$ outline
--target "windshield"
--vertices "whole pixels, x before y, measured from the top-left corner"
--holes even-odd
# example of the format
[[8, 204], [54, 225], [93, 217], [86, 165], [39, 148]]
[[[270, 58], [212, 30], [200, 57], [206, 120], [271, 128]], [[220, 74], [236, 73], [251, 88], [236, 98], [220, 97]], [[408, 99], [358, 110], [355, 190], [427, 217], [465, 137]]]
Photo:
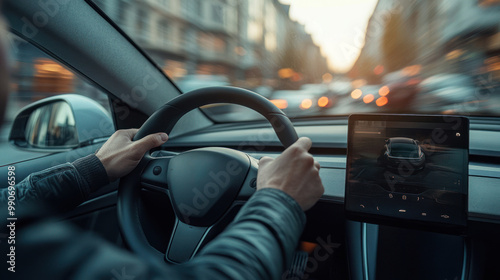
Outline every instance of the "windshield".
[[[406, 0], [187, 0], [95, 0], [96, 4], [132, 38], [163, 70], [183, 92], [209, 86], [237, 86], [252, 90], [269, 99], [290, 117], [330, 116], [369, 112], [455, 114], [470, 116], [500, 116], [500, 0], [441, 1], [429, 0], [416, 1]], [[205, 107], [204, 111], [214, 120], [222, 122], [255, 119], [258, 115], [236, 105], [218, 104]]]

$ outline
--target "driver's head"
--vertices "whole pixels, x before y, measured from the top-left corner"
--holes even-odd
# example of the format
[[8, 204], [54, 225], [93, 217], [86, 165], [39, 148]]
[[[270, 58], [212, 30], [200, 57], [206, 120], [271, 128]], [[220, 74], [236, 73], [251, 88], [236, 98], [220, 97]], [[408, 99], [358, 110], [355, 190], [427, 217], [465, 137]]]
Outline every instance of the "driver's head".
[[[8, 51], [7, 44], [7, 33], [6, 24], [2, 14], [0, 12], [0, 127], [3, 123], [3, 120], [7, 103], [8, 96], [9, 92], [9, 81], [8, 62], [7, 49]], [[2, 0], [0, 4], [1, 5]]]

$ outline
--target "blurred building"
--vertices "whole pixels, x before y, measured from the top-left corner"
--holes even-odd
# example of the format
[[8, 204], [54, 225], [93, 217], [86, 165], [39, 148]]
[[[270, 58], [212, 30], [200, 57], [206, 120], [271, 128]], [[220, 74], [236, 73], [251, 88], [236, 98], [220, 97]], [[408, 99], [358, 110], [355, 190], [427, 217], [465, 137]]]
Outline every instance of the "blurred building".
[[486, 72], [490, 72], [487, 68], [491, 68], [495, 64], [496, 71], [491, 71], [499, 79], [500, 67], [498, 61], [500, 57], [500, 1], [461, 1], [459, 6], [451, 1], [447, 0], [442, 2], [439, 10], [440, 16], [447, 19], [442, 25], [443, 30], [441, 43], [445, 53], [445, 57], [451, 69], [457, 69], [462, 72], [471, 75], [477, 75]]
[[[327, 62], [302, 25], [292, 21], [289, 17], [289, 6], [281, 4], [278, 0], [96, 0], [97, 5], [146, 51], [164, 70], [172, 79], [178, 79], [186, 75], [201, 74], [226, 76], [235, 84], [248, 87], [266, 84], [273, 86], [279, 78], [278, 71], [282, 68], [288, 67], [294, 63], [287, 60], [286, 53], [291, 47], [295, 48], [289, 56], [293, 60], [302, 61], [301, 66], [296, 63], [294, 71], [300, 74], [300, 79], [309, 80], [315, 75], [320, 78], [327, 70]], [[292, 38], [296, 44], [291, 43]]]
[[359, 57], [350, 73], [352, 77], [363, 77], [375, 83], [380, 81], [385, 74], [403, 69], [408, 66], [415, 65], [421, 65], [420, 75], [424, 77], [442, 73], [460, 73], [475, 77], [487, 72], [495, 77], [500, 78], [500, 1], [494, 0], [464, 0], [460, 1], [452, 0], [380, 0], [377, 5], [368, 24], [365, 40], [365, 44]]
[[239, 57], [234, 51], [237, 44], [237, 11], [236, 0], [216, 1], [186, 0], [107, 0], [105, 1], [96, 1], [101, 9], [108, 15], [161, 66], [167, 74], [175, 79], [184, 75], [197, 73], [204, 74], [208, 73], [215, 74], [234, 72]]
[[41, 50], [32, 44], [13, 34], [9, 35], [9, 53], [11, 61], [10, 76], [10, 91], [7, 111], [5, 118], [7, 122], [12, 121], [22, 107], [26, 106], [36, 101], [55, 95], [69, 93], [81, 94], [91, 98], [101, 104], [104, 108], [109, 108], [109, 102], [107, 96], [94, 86], [82, 79], [52, 57]]

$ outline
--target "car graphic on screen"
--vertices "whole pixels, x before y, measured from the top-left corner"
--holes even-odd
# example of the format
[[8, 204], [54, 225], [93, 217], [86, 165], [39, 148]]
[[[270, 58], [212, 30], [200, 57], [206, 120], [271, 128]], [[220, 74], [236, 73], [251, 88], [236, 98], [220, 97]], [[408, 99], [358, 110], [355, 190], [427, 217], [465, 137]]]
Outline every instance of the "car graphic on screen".
[[420, 146], [419, 141], [411, 138], [401, 137], [395, 137], [386, 139], [385, 149], [383, 158], [388, 168], [398, 168], [401, 164], [406, 162], [411, 164], [407, 164], [403, 167], [409, 168], [413, 167], [417, 170], [423, 169], [425, 165], [425, 155]]

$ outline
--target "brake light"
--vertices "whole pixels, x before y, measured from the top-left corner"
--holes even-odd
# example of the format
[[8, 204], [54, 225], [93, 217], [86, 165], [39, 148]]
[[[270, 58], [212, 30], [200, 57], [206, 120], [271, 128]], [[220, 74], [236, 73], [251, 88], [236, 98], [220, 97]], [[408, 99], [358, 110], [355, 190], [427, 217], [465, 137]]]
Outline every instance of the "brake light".
[[380, 107], [381, 107], [387, 104], [388, 102], [388, 101], [387, 97], [383, 96], [381, 97], [379, 97], [376, 101], [376, 105]]
[[362, 95], [362, 91], [360, 89], [356, 89], [351, 92], [351, 96], [353, 99], [357, 99], [361, 97]]
[[310, 99], [304, 99], [301, 103], [300, 107], [303, 111], [304, 110], [311, 108], [312, 104], [312, 100]]
[[384, 86], [380, 88], [379, 91], [379, 95], [383, 97], [387, 96], [389, 94], [390, 90], [388, 86]]
[[286, 100], [282, 99], [274, 99], [269, 101], [274, 104], [277, 108], [282, 109], [286, 109], [288, 106], [288, 102]]
[[317, 104], [318, 102], [318, 106], [323, 108], [328, 106], [330, 102], [330, 99], [328, 97], [324, 96], [320, 98], [319, 97]]
[[363, 99], [363, 102], [367, 104], [372, 102], [374, 100], [374, 96], [371, 94], [366, 95]]

